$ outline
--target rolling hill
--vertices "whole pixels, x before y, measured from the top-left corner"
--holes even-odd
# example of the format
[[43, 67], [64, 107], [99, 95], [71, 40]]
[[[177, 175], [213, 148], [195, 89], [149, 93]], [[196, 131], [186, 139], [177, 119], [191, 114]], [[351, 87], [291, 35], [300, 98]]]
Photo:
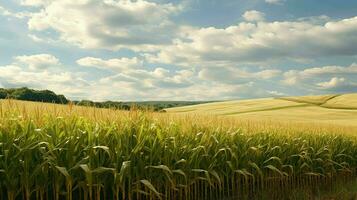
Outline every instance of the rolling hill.
[[210, 103], [166, 109], [167, 112], [172, 113], [188, 114], [190, 113], [209, 114], [229, 116], [251, 119], [258, 119], [273, 120], [302, 122], [325, 123], [357, 126], [357, 93], [353, 94], [328, 95], [312, 96], [290, 97], [272, 98], [268, 98], [245, 100], [240, 100], [220, 102]]

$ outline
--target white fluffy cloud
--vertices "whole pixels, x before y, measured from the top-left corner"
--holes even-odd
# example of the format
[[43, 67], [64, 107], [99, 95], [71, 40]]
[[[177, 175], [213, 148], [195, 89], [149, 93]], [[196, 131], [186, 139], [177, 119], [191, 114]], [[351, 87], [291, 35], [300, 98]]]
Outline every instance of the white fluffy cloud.
[[355, 82], [355, 77], [352, 81], [342, 77], [332, 77], [329, 81], [323, 82], [321, 82], [316, 84], [319, 89], [324, 90], [336, 92], [340, 93], [349, 92], [357, 92], [357, 82]]
[[[196, 27], [174, 22], [174, 15], [184, 10], [180, 4], [162, 3], [164, 1], [138, 0], [17, 0], [24, 6], [34, 6], [26, 9], [34, 13], [13, 13], [0, 6], [0, 14], [8, 16], [27, 19], [28, 30], [25, 34], [39, 45], [51, 45], [63, 42], [83, 48], [95, 50], [96, 57], [84, 57], [77, 60], [77, 65], [70, 70], [70, 66], [63, 66], [55, 56], [47, 54], [16, 56], [11, 64], [0, 66], [0, 86], [29, 86], [52, 89], [68, 94], [72, 97], [87, 98], [95, 100], [106, 99], [126, 100], [141, 99], [221, 99], [242, 97], [257, 97], [267, 95], [281, 95], [289, 92], [289, 87], [304, 88], [304, 91], [342, 91], [353, 91], [352, 87], [356, 86], [353, 81], [357, 74], [357, 65], [346, 66], [330, 66], [291, 70], [284, 68], [297, 62], [343, 56], [349, 59], [357, 55], [357, 17], [335, 20], [325, 16], [299, 18], [291, 21], [270, 21], [265, 19], [265, 14], [255, 10], [248, 10], [242, 16], [242, 22], [221, 28], [215, 27]], [[118, 51], [118, 55], [131, 55], [126, 57], [107, 59], [100, 58], [107, 50]], [[94, 71], [91, 67], [103, 69], [103, 73], [85, 75]], [[271, 4], [280, 4], [286, 0], [264, 0]], [[75, 89], [70, 90], [70, 84], [75, 84]], [[82, 70], [81, 74], [71, 72]], [[109, 71], [112, 75], [104, 77]], [[137, 52], [128, 51], [120, 49], [129, 49]], [[76, 48], [70, 52], [76, 52]]]
[[345, 78], [332, 77], [330, 81], [317, 83], [317, 85], [324, 89], [329, 89], [337, 87], [343, 85], [345, 82], [346, 81]]
[[302, 81], [308, 79], [313, 79], [317, 77], [331, 76], [340, 75], [348, 75], [355, 74], [357, 77], [357, 64], [354, 63], [349, 66], [345, 67], [341, 66], [332, 66], [316, 67], [308, 68], [304, 70], [290, 70], [284, 73], [284, 78], [283, 82], [286, 84], [291, 85], [299, 84]]
[[131, 69], [139, 68], [143, 67], [143, 61], [142, 61], [136, 57], [130, 58], [123, 57], [123, 58], [118, 59], [114, 59], [104, 60], [100, 58], [89, 57], [85, 57], [78, 60], [77, 59], [77, 64], [81, 66], [95, 67], [105, 69], [110, 69], [116, 71], [130, 70]]
[[79, 89], [83, 90], [83, 88], [88, 86], [88, 82], [81, 78], [81, 77], [69, 72], [40, 71], [30, 71], [23, 67], [15, 65], [7, 65], [5, 66], [0, 66], [0, 84], [4, 87], [10, 88], [15, 87], [23, 87], [25, 86], [38, 89], [49, 89], [54, 91], [58, 93], [63, 93], [70, 97], [76, 96]]
[[247, 21], [255, 22], [256, 21], [264, 21], [265, 19], [265, 14], [261, 12], [254, 10], [249, 10], [251, 11], [247, 11], [243, 14], [243, 18]]
[[[204, 65], [216, 65], [243, 63], [258, 63], [277, 62], [284, 59], [293, 60], [304, 60], [319, 57], [347, 55], [357, 55], [357, 17], [335, 21], [325, 16], [310, 18], [301, 18], [294, 21], [280, 21], [270, 22], [264, 21], [264, 13], [254, 10], [247, 11], [243, 15], [245, 22], [223, 28], [182, 26], [171, 21], [172, 16], [182, 10], [182, 5], [163, 4], [146, 1], [112, 0], [96, 0], [76, 1], [68, 0], [54, 1], [28, 0], [27, 4], [33, 4], [42, 6], [39, 11], [32, 14], [28, 22], [28, 26], [30, 30], [40, 31], [52, 29], [59, 33], [59, 39], [84, 48], [117, 50], [122, 48], [153, 53], [146, 54], [148, 61], [191, 66]], [[31, 37], [38, 41], [41, 38], [32, 32]], [[270, 0], [270, 4], [279, 2]]]
[[7, 84], [13, 85], [15, 86], [28, 85], [37, 86], [41, 85], [57, 83], [60, 84], [69, 83], [73, 81], [73, 77], [70, 73], [66, 72], [60, 73], [54, 73], [47, 71], [37, 72], [24, 70], [23, 68], [15, 65], [9, 65], [7, 66], [1, 66], [0, 69], [0, 78], [6, 79]]
[[[295, 21], [278, 21], [272, 22], [264, 21], [264, 13], [254, 10], [246, 11], [243, 15], [245, 21], [225, 28], [184, 26], [180, 23], [176, 24], [172, 21], [172, 16], [184, 9], [181, 5], [159, 3], [143, 0], [136, 1], [126, 0], [85, 0], [81, 1], [63, 0], [59, 1], [43, 0], [24, 0], [23, 4], [41, 6], [40, 10], [32, 14], [28, 22], [29, 30], [41, 31], [52, 29], [59, 33], [59, 39], [83, 48], [104, 49], [116, 50], [124, 48], [144, 53], [148, 62], [194, 67], [219, 66], [236, 66], [240, 64], [252, 64], [269, 65], [284, 61], [299, 61], [331, 56], [350, 56], [357, 55], [357, 17], [335, 21], [325, 16], [295, 19]], [[28, 34], [36, 41], [42, 41], [35, 33]], [[272, 0], [267, 0], [268, 3], [277, 3], [282, 1]]]
[[277, 76], [281, 74], [281, 70], [277, 70], [269, 69], [256, 72], [250, 72], [246, 70], [242, 70], [238, 68], [208, 68], [201, 70], [199, 73], [199, 78], [206, 80], [214, 81], [222, 83], [244, 83], [249, 82], [253, 80], [260, 79], [270, 79]]
[[58, 59], [55, 56], [47, 54], [39, 54], [35, 55], [29, 55], [19, 56], [15, 57], [15, 60], [20, 63], [27, 65], [30, 69], [35, 70], [41, 70], [46, 69], [52, 67], [56, 67], [60, 65], [60, 63]]
[[[77, 73], [74, 73], [69, 71], [63, 70], [62, 65], [59, 60], [59, 59], [52, 55], [48, 54], [39, 54], [35, 55], [31, 55], [21, 56], [14, 57], [14, 62], [8, 65], [0, 66], [0, 86], [9, 88], [16, 87], [27, 87], [39, 89], [49, 89], [54, 91], [58, 93], [63, 93], [71, 97], [72, 97], [78, 94], [79, 90], [89, 86], [89, 82], [82, 78], [82, 76]], [[56, 66], [58, 67], [51, 67]]]
[[[20, 87], [25, 86], [38, 89], [49, 89], [58, 93], [62, 93], [72, 99], [88, 99], [100, 101], [109, 99], [114, 100], [205, 100], [229, 99], [243, 97], [257, 97], [277, 95], [279, 92], [272, 92], [259, 87], [254, 81], [261, 79], [269, 79], [280, 75], [280, 70], [265, 70], [254, 72], [230, 68], [223, 77], [218, 77], [211, 68], [203, 69], [198, 73], [194, 69], [172, 70], [159, 67], [149, 69], [145, 66], [135, 65], [142, 62], [137, 58], [102, 59], [94, 57], [79, 59], [78, 63], [82, 63], [85, 67], [82, 73], [67, 72], [61, 64], [61, 71], [56, 68], [48, 68], [30, 67], [35, 59], [38, 55], [32, 55], [21, 58], [15, 56], [14, 63], [0, 67], [0, 84], [4, 87]], [[103, 69], [112, 69], [115, 74], [100, 78], [88, 79], [85, 72], [87, 65]], [[125, 71], [117, 67], [118, 63], [122, 64], [125, 60]], [[128, 66], [128, 63], [133, 64], [133, 67]], [[226, 76], [228, 74], [234, 74], [230, 77]], [[236, 81], [233, 79], [241, 79], [241, 81]], [[231, 78], [231, 82], [226, 81]], [[19, 60], [25, 61], [20, 63]]]
[[176, 6], [172, 4], [160, 4], [143, 0], [136, 1], [124, 0], [115, 1], [113, 0], [95, 0], [75, 1], [71, 0], [49, 1], [46, 5], [41, 1], [36, 1], [32, 0], [28, 2], [43, 6], [39, 12], [33, 14], [27, 23], [30, 30], [42, 31], [49, 29], [53, 29], [59, 33], [62, 40], [79, 46], [83, 48], [89, 48], [108, 49], [115, 50], [125, 48], [140, 50], [152, 50], [163, 44], [169, 44], [176, 32], [176, 25], [170, 21], [170, 16], [180, 11], [181, 6]]
[[283, 77], [282, 84], [288, 87], [293, 87], [300, 90], [304, 91], [308, 91], [311, 93], [326, 93], [326, 91], [330, 92], [339, 93], [346, 93], [357, 92], [357, 82], [355, 81], [357, 77], [357, 64], [352, 64], [349, 66], [333, 66], [315, 67], [307, 68], [303, 70], [291, 70], [284, 72]]
[[217, 66], [225, 64], [230, 65], [240, 63], [253, 64], [262, 63], [266, 64], [286, 60], [312, 59], [330, 56], [348, 56], [357, 55], [357, 17], [336, 21], [332, 21], [322, 24], [316, 24], [310, 21], [263, 22], [253, 23], [244, 22], [224, 28], [216, 28], [212, 27], [204, 28], [187, 28], [182, 34], [185, 39], [176, 39], [173, 45], [165, 47], [155, 55], [147, 55], [147, 59], [153, 62], [158, 62], [172, 64], [179, 64], [187, 66], [198, 65], [206, 66], [211, 65]]
[[88, 66], [95, 67], [103, 69], [109, 69], [119, 73], [116, 75], [104, 78], [99, 81], [103, 83], [116, 82], [114, 81], [123, 82], [127, 82], [140, 84], [148, 87], [152, 87], [156, 86], [159, 87], [184, 86], [191, 83], [190, 79], [193, 75], [194, 72], [191, 70], [182, 70], [176, 71], [172, 74], [169, 70], [162, 68], [158, 67], [150, 71], [144, 66], [143, 61], [136, 57], [130, 58], [126, 58], [112, 59], [104, 60], [100, 58], [87, 57], [77, 60], [77, 64], [84, 66]]

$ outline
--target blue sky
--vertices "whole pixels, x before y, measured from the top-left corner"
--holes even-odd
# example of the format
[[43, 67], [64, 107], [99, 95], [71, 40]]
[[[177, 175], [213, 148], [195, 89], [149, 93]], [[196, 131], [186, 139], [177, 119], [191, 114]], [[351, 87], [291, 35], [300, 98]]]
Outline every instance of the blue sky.
[[352, 0], [301, 0], [125, 0], [0, 0], [0, 87], [21, 87], [25, 86], [38, 89], [49, 89], [73, 99], [110, 100], [124, 101], [135, 100], [208, 100], [271, 97], [283, 95], [303, 95], [357, 92], [357, 1]]

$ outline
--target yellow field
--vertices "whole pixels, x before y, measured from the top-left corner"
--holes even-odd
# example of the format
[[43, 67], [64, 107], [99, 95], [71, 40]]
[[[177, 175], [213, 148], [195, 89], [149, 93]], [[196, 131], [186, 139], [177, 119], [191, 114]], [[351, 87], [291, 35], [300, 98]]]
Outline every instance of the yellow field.
[[346, 94], [342, 95], [328, 95], [316, 96], [294, 97], [287, 97], [276, 99], [270, 98], [235, 101], [220, 102], [181, 107], [166, 109], [167, 113], [179, 113], [183, 114], [202, 113], [229, 116], [233, 116], [241, 119], [262, 120], [266, 120], [292, 122], [327, 123], [331, 125], [336, 125], [357, 126], [357, 94]]
[[[233, 129], [238, 128], [248, 133], [267, 132], [272, 132], [290, 134], [300, 133], [304, 132], [309, 133], [314, 133], [353, 134], [357, 132], [357, 110], [337, 109], [329, 109], [317, 106], [313, 106], [306, 103], [300, 103], [278, 99], [266, 98], [260, 99], [211, 103], [167, 109], [168, 112], [164, 113], [152, 112], [150, 111], [143, 113], [149, 118], [155, 119], [158, 123], [169, 124], [173, 122], [189, 132], [192, 127], [197, 125], [213, 129], [221, 127], [229, 128]], [[61, 117], [79, 116], [97, 122], [124, 122], [136, 118], [142, 113], [134, 110], [127, 111], [90, 107], [33, 102], [28, 101], [8, 100], [0, 100], [0, 117], [7, 116], [7, 113], [17, 113], [20, 118], [25, 120], [30, 119], [34, 120], [38, 123], [44, 123], [44, 116]]]
[[347, 94], [339, 96], [336, 97], [326, 102], [323, 106], [333, 108], [338, 108], [353, 109], [357, 109], [357, 95], [356, 93], [354, 94]]
[[111, 199], [165, 200], [176, 199], [182, 200], [217, 199], [289, 199], [332, 199], [336, 196], [350, 200], [356, 190], [357, 142], [356, 109], [333, 109], [322, 107], [323, 103], [342, 106], [345, 101], [343, 96], [331, 98], [322, 97], [300, 97], [292, 100], [280, 99], [264, 99], [226, 102], [200, 105], [174, 109], [162, 113], [136, 110], [126, 111], [89, 107], [9, 100], [0, 100], [0, 192], [0, 199], [86, 199], [90, 200]]

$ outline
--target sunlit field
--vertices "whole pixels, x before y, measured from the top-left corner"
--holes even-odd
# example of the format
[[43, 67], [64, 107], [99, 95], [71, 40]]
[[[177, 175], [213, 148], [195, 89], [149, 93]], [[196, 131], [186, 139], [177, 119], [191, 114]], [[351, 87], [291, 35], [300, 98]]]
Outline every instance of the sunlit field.
[[0, 199], [184, 199], [308, 199], [341, 197], [350, 198], [356, 190], [357, 144], [356, 132], [357, 127], [348, 125], [337, 125], [300, 122], [263, 120], [201, 114], [189, 114], [161, 113], [146, 111], [120, 111], [87, 107], [3, 100], [0, 107]]
[[195, 113], [204, 113], [225, 116], [234, 116], [235, 118], [257, 120], [268, 120], [280, 122], [288, 122], [297, 123], [295, 122], [310, 123], [349, 126], [357, 126], [357, 94], [344, 94], [342, 95], [331, 95], [313, 96], [293, 97], [271, 98], [220, 102], [203, 104], [166, 109], [170, 113], [190, 114]]

